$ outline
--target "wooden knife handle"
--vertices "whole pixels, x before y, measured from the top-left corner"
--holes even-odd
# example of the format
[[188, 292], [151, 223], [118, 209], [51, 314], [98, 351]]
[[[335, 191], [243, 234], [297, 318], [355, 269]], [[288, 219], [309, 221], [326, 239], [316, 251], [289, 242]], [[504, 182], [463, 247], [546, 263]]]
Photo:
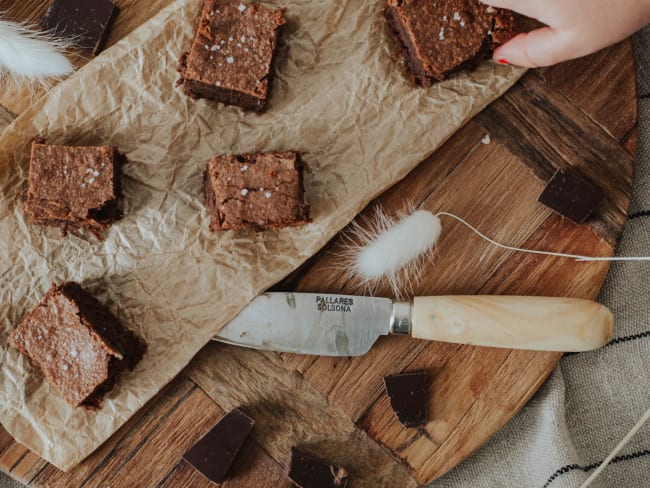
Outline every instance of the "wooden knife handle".
[[415, 338], [494, 347], [552, 351], [584, 351], [599, 348], [610, 341], [614, 332], [614, 317], [607, 307], [592, 301], [567, 298], [526, 297], [512, 296], [441, 296], [437, 297], [420, 297], [414, 299], [411, 320], [411, 335]]

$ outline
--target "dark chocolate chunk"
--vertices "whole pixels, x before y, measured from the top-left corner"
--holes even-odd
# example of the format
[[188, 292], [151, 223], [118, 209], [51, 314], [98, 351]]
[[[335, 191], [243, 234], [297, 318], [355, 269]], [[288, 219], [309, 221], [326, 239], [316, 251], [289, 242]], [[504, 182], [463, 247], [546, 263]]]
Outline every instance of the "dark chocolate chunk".
[[233, 0], [205, 0], [195, 39], [189, 52], [182, 55], [178, 67], [181, 77], [177, 84], [182, 85], [186, 94], [193, 98], [209, 98], [225, 104], [240, 106], [245, 109], [260, 112], [265, 110], [269, 97], [274, 71], [274, 64], [281, 27], [285, 22], [282, 10], [271, 9], [263, 5]]
[[385, 15], [394, 37], [400, 47], [408, 69], [415, 83], [425, 86], [431, 86], [434, 82], [443, 80], [456, 71], [474, 69], [481, 61], [490, 57], [494, 48], [510, 39], [514, 34], [514, 18], [512, 12], [502, 9], [495, 9], [476, 0], [441, 0], [434, 2], [430, 0], [388, 0], [385, 10]]
[[110, 0], [53, 0], [49, 7], [40, 24], [43, 29], [50, 31], [55, 35], [62, 37], [69, 38], [82, 49], [96, 55], [102, 48], [107, 37], [110, 26], [120, 10]]
[[390, 401], [391, 406], [401, 424], [408, 428], [424, 426], [427, 421], [426, 415], [427, 397], [427, 376], [425, 370], [386, 376], [384, 379], [386, 391]]
[[202, 474], [212, 482], [221, 483], [225, 480], [228, 472], [237, 455], [253, 428], [254, 421], [238, 409], [234, 409], [221, 418], [215, 426], [189, 450], [182, 457]]
[[50, 382], [70, 405], [93, 409], [100, 408], [103, 397], [115, 384], [120, 373], [126, 369], [133, 369], [146, 350], [145, 342], [123, 326], [109, 310], [74, 282], [66, 282], [59, 286], [53, 286], [45, 296], [12, 333], [9, 340], [14, 347], [31, 358], [41, 369]]
[[348, 473], [344, 468], [329, 463], [321, 459], [312, 456], [295, 448], [292, 448], [289, 475], [289, 479], [300, 488], [346, 488], [348, 481]]
[[593, 213], [603, 201], [605, 197], [604, 193], [601, 189], [577, 176], [573, 174], [558, 170], [553, 176], [547, 184], [546, 188], [540, 196], [538, 201], [560, 214], [579, 224], [585, 222]]

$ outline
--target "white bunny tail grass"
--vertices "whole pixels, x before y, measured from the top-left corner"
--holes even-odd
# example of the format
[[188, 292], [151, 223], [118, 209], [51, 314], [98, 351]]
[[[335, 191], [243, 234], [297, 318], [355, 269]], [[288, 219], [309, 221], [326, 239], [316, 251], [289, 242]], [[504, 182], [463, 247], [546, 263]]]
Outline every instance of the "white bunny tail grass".
[[350, 285], [361, 287], [372, 293], [378, 288], [387, 285], [396, 299], [411, 296], [415, 285], [421, 281], [424, 261], [432, 261], [435, 245], [441, 235], [441, 224], [437, 216], [426, 210], [408, 211], [394, 218], [388, 217], [381, 208], [377, 208], [374, 215], [369, 219], [364, 219], [363, 223], [353, 222], [346, 234], [346, 243], [343, 256]]
[[0, 79], [8, 84], [11, 89], [24, 84], [31, 88], [41, 85], [47, 86], [52, 80], [61, 78], [69, 74], [75, 69], [63, 53], [70, 45], [65, 41], [56, 39], [45, 33], [32, 29], [25, 25], [7, 21], [0, 19]]

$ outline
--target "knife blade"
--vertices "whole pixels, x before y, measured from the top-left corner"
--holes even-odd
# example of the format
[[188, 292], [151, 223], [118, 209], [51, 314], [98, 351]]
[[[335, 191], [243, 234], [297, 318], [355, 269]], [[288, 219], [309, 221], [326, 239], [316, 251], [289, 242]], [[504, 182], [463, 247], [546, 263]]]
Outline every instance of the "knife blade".
[[284, 352], [331, 356], [355, 356], [367, 353], [380, 336], [389, 334], [406, 335], [421, 339], [495, 347], [555, 351], [582, 351], [598, 348], [610, 341], [614, 331], [614, 320], [610, 311], [604, 306], [592, 301], [568, 298], [501, 296], [467, 296], [417, 297], [411, 302], [395, 302], [386, 298], [330, 294], [275, 292], [263, 294], [256, 298], [223, 328], [215, 340], [243, 347]]

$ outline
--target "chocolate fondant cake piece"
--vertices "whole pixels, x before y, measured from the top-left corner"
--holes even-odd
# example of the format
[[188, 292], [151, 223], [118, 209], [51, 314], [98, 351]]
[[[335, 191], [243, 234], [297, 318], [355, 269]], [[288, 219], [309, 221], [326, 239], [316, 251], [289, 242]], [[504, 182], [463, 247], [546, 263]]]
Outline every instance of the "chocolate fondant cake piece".
[[386, 376], [384, 379], [386, 391], [390, 401], [391, 406], [401, 424], [408, 428], [424, 426], [427, 421], [426, 415], [427, 397], [427, 376], [425, 370], [405, 373]]
[[510, 39], [514, 34], [514, 18], [510, 11], [491, 7], [476, 0], [388, 0], [385, 10], [385, 14], [392, 32], [401, 49], [409, 71], [415, 83], [424, 86], [431, 86], [434, 82], [444, 80], [452, 73], [462, 70], [472, 69], [481, 61], [490, 57], [494, 48]]
[[66, 282], [59, 286], [53, 286], [39, 303], [10, 335], [10, 343], [39, 366], [51, 384], [70, 405], [93, 409], [101, 407], [103, 397], [115, 384], [121, 371], [134, 368], [147, 349], [143, 340], [125, 328], [111, 312], [74, 282]]
[[238, 409], [234, 409], [221, 418], [215, 426], [189, 450], [182, 457], [207, 478], [214, 483], [222, 483], [226, 478], [228, 471], [254, 426], [254, 421]]
[[49, 8], [40, 23], [41, 27], [61, 37], [69, 38], [83, 49], [93, 54], [97, 54], [103, 47], [111, 25], [120, 10], [110, 0], [52, 0]]
[[182, 85], [186, 94], [191, 97], [212, 99], [225, 104], [236, 105], [248, 110], [260, 112], [266, 108], [271, 88], [274, 63], [281, 26], [285, 23], [282, 10], [274, 10], [262, 5], [229, 0], [205, 0], [196, 35], [190, 51], [181, 57], [178, 69], [181, 75], [178, 85]]
[[556, 212], [579, 224], [584, 222], [589, 218], [606, 197], [601, 189], [573, 174], [558, 170], [549, 181], [545, 189], [538, 199], [540, 203], [542, 203]]
[[344, 468], [331, 464], [321, 459], [312, 456], [295, 448], [292, 448], [289, 475], [289, 479], [300, 488], [346, 488], [348, 481], [348, 473]]
[[309, 208], [304, 202], [304, 193], [302, 177], [303, 169], [299, 153], [291, 151], [279, 152], [216, 156], [209, 161], [205, 174], [205, 190], [208, 209], [211, 215], [210, 230], [242, 230], [246, 229], [259, 230], [299, 225], [309, 222]]
[[120, 193], [121, 166], [127, 160], [114, 147], [80, 147], [48, 145], [36, 140], [32, 145], [25, 205], [24, 211], [35, 223], [59, 227], [65, 231], [86, 228], [97, 236], [120, 217], [117, 200]]

